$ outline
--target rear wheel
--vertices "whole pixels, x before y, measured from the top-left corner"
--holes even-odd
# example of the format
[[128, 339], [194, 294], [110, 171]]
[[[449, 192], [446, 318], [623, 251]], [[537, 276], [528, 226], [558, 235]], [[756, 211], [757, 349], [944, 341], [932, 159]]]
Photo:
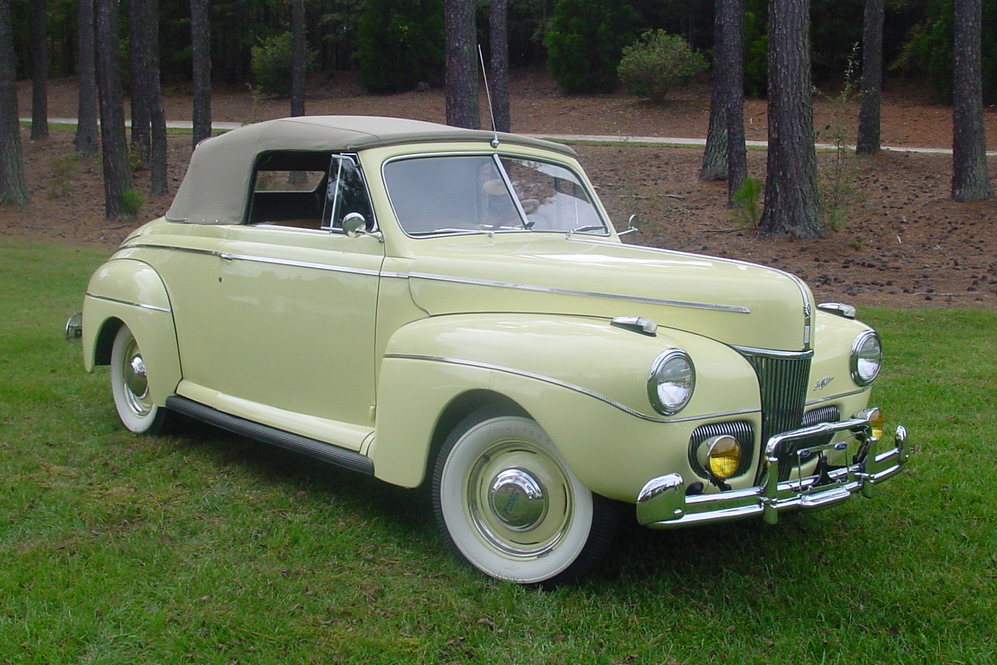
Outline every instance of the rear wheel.
[[161, 432], [167, 424], [169, 413], [166, 409], [153, 403], [150, 396], [150, 388], [148, 372], [141, 350], [135, 337], [127, 326], [122, 325], [115, 337], [112, 348], [110, 374], [112, 394], [117, 412], [122, 423], [132, 432], [153, 434]]
[[491, 577], [520, 583], [553, 587], [579, 577], [594, 565], [610, 546], [616, 527], [615, 504], [589, 491], [569, 469], [542, 428], [533, 419], [485, 411], [471, 416], [459, 425], [442, 446], [433, 477], [433, 502], [439, 528], [456, 552], [468, 563]]

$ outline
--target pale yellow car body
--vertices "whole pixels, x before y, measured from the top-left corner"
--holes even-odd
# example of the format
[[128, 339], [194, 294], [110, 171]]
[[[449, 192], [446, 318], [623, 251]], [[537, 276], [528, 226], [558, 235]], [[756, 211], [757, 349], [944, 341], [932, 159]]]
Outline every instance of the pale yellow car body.
[[[247, 195], [250, 176], [197, 167], [198, 152], [170, 214], [137, 230], [90, 280], [84, 305], [83, 344], [86, 370], [109, 362], [113, 334], [123, 323], [141, 344], [149, 379], [149, 400], [161, 408], [178, 396], [222, 413], [341, 449], [370, 462], [369, 471], [384, 481], [409, 488], [424, 484], [442, 440], [460, 417], [490, 401], [517, 405], [545, 431], [572, 473], [594, 494], [634, 504], [649, 480], [677, 473], [686, 485], [699, 481], [705, 494], [755, 487], [766, 470], [759, 377], [743, 353], [745, 349], [788, 354], [813, 353], [806, 387], [805, 410], [834, 406], [844, 420], [868, 407], [870, 387], [852, 379], [852, 342], [869, 327], [851, 318], [821, 311], [804, 282], [783, 272], [737, 261], [623, 244], [594, 193], [591, 199], [608, 228], [600, 233], [483, 232], [412, 237], [396, 217], [383, 165], [415, 155], [494, 154], [560, 164], [577, 174], [589, 192], [595, 192], [569, 148], [503, 135], [495, 147], [492, 134], [384, 121], [412, 138], [381, 140], [342, 151], [357, 155], [376, 220], [376, 231], [357, 233], [244, 223], [238, 197]], [[691, 465], [690, 436], [698, 426], [732, 420], [750, 423], [754, 434], [750, 464], [723, 488]], [[649, 371], [657, 356], [670, 347], [684, 350], [695, 364], [695, 392], [678, 414], [656, 413], [648, 398]], [[281, 144], [288, 119], [247, 131], [243, 150], [308, 149], [337, 151], [334, 146]], [[640, 317], [658, 324], [653, 335], [612, 324], [619, 317]], [[317, 117], [307, 131], [342, 125], [343, 119]], [[219, 178], [217, 200], [190, 189], [210, 189], [213, 177]], [[199, 200], [217, 208], [192, 219]]]

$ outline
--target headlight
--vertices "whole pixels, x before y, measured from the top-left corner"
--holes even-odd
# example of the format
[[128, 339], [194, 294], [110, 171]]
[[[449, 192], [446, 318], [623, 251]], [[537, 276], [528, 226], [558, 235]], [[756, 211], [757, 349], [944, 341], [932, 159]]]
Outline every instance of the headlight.
[[647, 386], [649, 399], [655, 410], [664, 415], [673, 415], [683, 409], [692, 397], [695, 385], [695, 371], [692, 361], [684, 351], [672, 348], [660, 354], [652, 365]]
[[854, 382], [860, 386], [866, 386], [872, 383], [879, 374], [882, 364], [882, 347], [878, 336], [873, 330], [867, 330], [860, 334], [853, 343], [851, 351], [851, 375]]
[[867, 330], [852, 341], [852, 380], [860, 386], [866, 386], [875, 381], [883, 364], [883, 346], [879, 340], [879, 336], [873, 330]]

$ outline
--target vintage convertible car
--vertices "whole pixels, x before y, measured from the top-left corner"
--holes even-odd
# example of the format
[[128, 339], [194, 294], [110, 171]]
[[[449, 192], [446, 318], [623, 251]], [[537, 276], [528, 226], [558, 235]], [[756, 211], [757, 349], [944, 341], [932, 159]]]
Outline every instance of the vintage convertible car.
[[487, 575], [524, 584], [556, 585], [584, 573], [605, 552], [625, 503], [642, 525], [661, 529], [755, 517], [774, 524], [781, 512], [834, 505], [898, 473], [909, 456], [903, 427], [885, 428], [883, 414], [867, 402], [882, 361], [880, 338], [844, 304], [817, 305], [809, 288], [795, 276], [753, 264], [623, 244], [569, 147], [528, 137], [458, 129], [423, 122], [375, 117], [299, 117], [246, 126], [200, 143], [168, 214], [137, 229], [93, 276], [86, 292], [81, 331], [85, 366], [110, 365], [111, 394], [122, 423], [133, 432], [156, 432], [178, 413], [410, 488], [429, 482], [438, 527], [457, 554]]

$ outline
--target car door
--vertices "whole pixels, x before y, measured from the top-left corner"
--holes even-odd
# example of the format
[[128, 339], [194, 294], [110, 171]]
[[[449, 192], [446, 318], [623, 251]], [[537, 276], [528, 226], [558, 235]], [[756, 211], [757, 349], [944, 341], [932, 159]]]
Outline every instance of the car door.
[[[282, 170], [259, 171], [248, 224], [231, 227], [224, 242], [219, 264], [215, 319], [218, 326], [205, 337], [214, 341], [204, 352], [213, 354], [212, 365], [217, 368], [209, 380], [219, 409], [282, 429], [357, 450], [373, 426], [374, 384], [374, 336], [379, 277], [384, 254], [382, 242], [375, 235], [347, 236], [342, 230], [342, 219], [351, 212], [362, 214], [373, 229], [375, 223], [358, 161], [353, 156], [327, 155], [328, 171], [315, 180], [315, 172], [295, 171], [293, 160], [284, 162]], [[280, 206], [280, 190], [260, 186], [262, 180], [287, 188], [287, 205]]]

